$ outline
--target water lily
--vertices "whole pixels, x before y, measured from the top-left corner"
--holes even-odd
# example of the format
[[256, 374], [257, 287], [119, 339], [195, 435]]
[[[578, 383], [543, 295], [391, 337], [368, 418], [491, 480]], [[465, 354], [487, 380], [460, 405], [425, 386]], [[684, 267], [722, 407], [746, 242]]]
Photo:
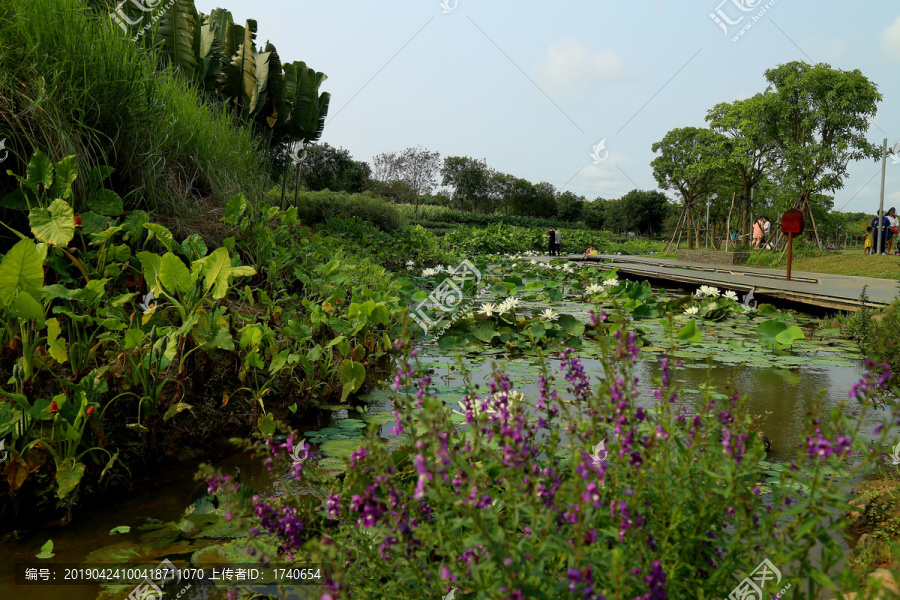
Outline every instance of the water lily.
[[699, 312], [699, 308], [695, 306], [689, 306], [684, 312], [684, 314], [689, 315], [694, 315], [698, 313]]
[[707, 310], [713, 310], [717, 308], [717, 303], [715, 302], [709, 303], [706, 307]]
[[422, 277], [430, 277], [435, 275], [439, 273], [438, 272], [437, 270], [433, 268], [425, 268], [422, 273]]
[[500, 313], [504, 313], [510, 310], [514, 311], [516, 307], [520, 304], [520, 300], [515, 297], [510, 297], [506, 299], [499, 305], [498, 309]]
[[719, 289], [717, 287], [704, 285], [699, 288], [698, 293], [699, 296], [718, 297], [720, 293]]
[[498, 312], [498, 307], [492, 303], [483, 303], [480, 308], [478, 313], [490, 317], [496, 312]]
[[731, 290], [727, 290], [729, 291], [724, 292], [723, 297], [732, 300], [736, 302], [738, 301], [738, 294]]
[[604, 291], [604, 289], [603, 285], [594, 284], [590, 284], [587, 288], [587, 292], [591, 294], [596, 294]]
[[614, 278], [609, 278], [602, 281], [602, 285], [606, 286], [611, 287], [615, 286], [619, 284], [619, 280], [617, 278], [613, 277]]
[[559, 315], [551, 309], [547, 308], [542, 311], [539, 316], [543, 319], [552, 321], [557, 319]]
[[593, 447], [591, 456], [593, 464], [597, 465], [607, 460], [608, 455], [609, 453], [606, 449], [606, 438], [599, 443]]
[[408, 260], [405, 264], [408, 269], [412, 269], [415, 265], [415, 262], [411, 260]]

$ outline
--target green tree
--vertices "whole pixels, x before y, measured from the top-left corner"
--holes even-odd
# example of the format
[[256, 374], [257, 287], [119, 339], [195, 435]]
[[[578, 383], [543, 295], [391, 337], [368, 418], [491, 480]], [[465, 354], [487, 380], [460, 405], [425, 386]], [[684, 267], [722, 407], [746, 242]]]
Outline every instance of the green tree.
[[583, 208], [586, 200], [583, 196], [579, 196], [571, 192], [567, 191], [560, 194], [556, 199], [556, 217], [562, 221], [575, 222], [581, 220]]
[[[733, 171], [740, 186], [740, 200], [738, 220], [741, 240], [747, 240], [751, 219], [748, 211], [753, 189], [773, 169], [776, 158], [773, 153], [775, 146], [774, 140], [768, 135], [762, 122], [757, 118], [760, 105], [763, 101], [761, 94], [748, 99], [721, 103], [709, 110], [706, 118], [712, 130], [725, 136], [719, 140], [724, 144], [722, 150], [728, 157], [726, 169]], [[720, 198], [730, 198], [730, 193], [719, 193]]]
[[317, 191], [328, 189], [332, 191], [346, 191], [352, 193], [359, 193], [365, 190], [368, 186], [371, 170], [367, 163], [354, 160], [348, 151], [342, 148], [335, 148], [326, 143], [308, 146], [299, 164], [300, 183], [308, 190]]
[[454, 207], [464, 211], [489, 213], [492, 209], [491, 202], [493, 171], [487, 166], [486, 161], [481, 161], [468, 157], [446, 157], [441, 168], [442, 185], [453, 188], [453, 195]]
[[785, 187], [796, 190], [799, 197], [797, 204], [806, 211], [815, 225], [814, 210], [812, 216], [810, 203], [816, 194], [826, 190], [835, 191], [843, 187], [849, 162], [868, 158], [880, 160], [882, 149], [866, 140], [865, 134], [882, 98], [875, 85], [858, 70], [842, 71], [823, 63], [812, 65], [798, 60], [765, 71], [769, 87], [752, 106], [750, 117], [758, 120], [774, 144], [773, 158], [778, 162], [777, 180]]
[[693, 247], [692, 238], [693, 233], [698, 247], [700, 242], [699, 230], [695, 222], [695, 213], [701, 200], [714, 193], [714, 184], [725, 169], [727, 155], [724, 151], [724, 136], [704, 128], [686, 127], [674, 129], [667, 133], [662, 140], [652, 145], [652, 150], [661, 154], [651, 162], [655, 179], [662, 189], [672, 189], [681, 193], [683, 218], [681, 226], [687, 230], [688, 249]]
[[609, 205], [611, 205], [611, 201], [599, 197], [594, 200], [585, 204], [583, 211], [583, 219], [586, 226], [591, 229], [601, 229], [606, 227], [606, 216]]
[[634, 189], [618, 200], [609, 202], [605, 214], [606, 227], [619, 231], [633, 231], [649, 235], [661, 232], [663, 223], [667, 217], [670, 210], [670, 205], [666, 196], [658, 191], [645, 191]]

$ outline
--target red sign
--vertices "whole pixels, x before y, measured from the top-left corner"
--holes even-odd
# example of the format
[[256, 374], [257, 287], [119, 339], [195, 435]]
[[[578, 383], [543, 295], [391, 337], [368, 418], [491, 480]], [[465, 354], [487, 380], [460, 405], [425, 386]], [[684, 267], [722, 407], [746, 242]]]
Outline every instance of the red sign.
[[805, 219], [802, 211], [795, 209], [791, 209], [782, 215], [781, 224], [781, 229], [783, 233], [798, 234], [802, 234], [805, 226]]

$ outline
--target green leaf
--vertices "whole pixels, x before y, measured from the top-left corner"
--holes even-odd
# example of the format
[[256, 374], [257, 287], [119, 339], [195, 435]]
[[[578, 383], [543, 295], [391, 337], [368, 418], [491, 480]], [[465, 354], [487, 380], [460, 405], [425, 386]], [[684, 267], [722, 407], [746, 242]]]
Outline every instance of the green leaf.
[[236, 223], [244, 214], [249, 206], [243, 194], [239, 193], [231, 198], [226, 205], [225, 212], [225, 219], [230, 223]]
[[218, 248], [205, 258], [202, 269], [202, 273], [204, 277], [206, 289], [208, 290], [212, 289], [212, 294], [214, 298], [219, 299], [224, 298], [229, 288], [229, 278], [232, 272], [232, 268], [229, 260], [228, 251], [224, 248]]
[[167, 251], [172, 252], [181, 251], [181, 247], [175, 242], [172, 234], [168, 229], [161, 225], [156, 223], [145, 223], [143, 226], [155, 236], [162, 246], [164, 246]]
[[161, 293], [161, 287], [158, 282], [160, 267], [160, 256], [156, 254], [146, 251], [142, 251], [136, 255], [142, 265], [144, 278], [149, 289], [154, 291], [157, 295]]
[[42, 329], [45, 324], [43, 307], [32, 295], [21, 291], [11, 304], [11, 308], [17, 313], [19, 319], [27, 321], [36, 321], [37, 329]]
[[74, 211], [67, 201], [57, 197], [48, 208], [33, 208], [29, 215], [29, 222], [32, 232], [37, 240], [55, 246], [66, 247], [74, 236], [75, 228]]
[[174, 404], [168, 408], [163, 417], [163, 421], [166, 422], [168, 421], [177, 414], [185, 410], [192, 410], [193, 407], [191, 405], [181, 402], [177, 402], [179, 403]]
[[38, 186], [39, 182], [45, 190], [51, 190], [53, 179], [53, 167], [52, 163], [48, 157], [38, 150], [34, 154], [30, 160], [26, 168], [26, 184], [36, 195], [41, 193]]
[[125, 534], [131, 531], [131, 526], [118, 526], [110, 529], [109, 535], [121, 534]]
[[787, 347], [791, 347], [796, 340], [803, 339], [805, 336], [802, 330], [797, 326], [791, 326], [786, 329], [775, 336], [776, 341], [780, 344]]
[[257, 348], [262, 341], [264, 332], [262, 326], [255, 324], [245, 325], [241, 330], [240, 346], [243, 348]]
[[53, 359], [60, 363], [64, 363], [68, 360], [65, 340], [59, 339], [62, 330], [57, 318], [52, 318], [47, 320], [46, 324], [48, 329], [47, 336], [48, 352]]
[[162, 286], [170, 293], [180, 292], [182, 294], [188, 294], [194, 287], [194, 280], [191, 273], [184, 264], [181, 259], [170, 252], [166, 252], [160, 260], [158, 279]]
[[54, 179], [51, 193], [53, 197], [66, 199], [70, 197], [72, 192], [72, 186], [78, 175], [78, 169], [74, 154], [64, 158], [55, 164], [55, 168]]
[[40, 552], [36, 556], [36, 558], [41, 559], [49, 559], [54, 557], [55, 553], [53, 552], [54, 544], [52, 540], [49, 540], [41, 547]]
[[9, 306], [15, 296], [20, 292], [25, 292], [36, 298], [40, 297], [44, 276], [42, 263], [35, 244], [30, 240], [21, 240], [13, 246], [0, 263], [0, 303]]
[[115, 192], [108, 189], [102, 188], [97, 190], [92, 198], [88, 199], [86, 203], [88, 208], [93, 211], [102, 215], [113, 217], [122, 215], [124, 211], [123, 199]]
[[342, 361], [338, 372], [339, 378], [342, 385], [342, 391], [341, 402], [344, 402], [350, 394], [355, 392], [360, 389], [364, 382], [366, 374], [364, 366], [360, 363], [346, 359]]
[[677, 339], [694, 343], [701, 343], [703, 338], [702, 333], [696, 326], [696, 321], [692, 320], [678, 330]]
[[62, 499], [69, 495], [77, 487], [85, 472], [85, 465], [82, 463], [75, 463], [73, 459], [68, 459], [60, 465], [57, 465], [56, 478], [58, 487], [57, 494], [60, 499]]

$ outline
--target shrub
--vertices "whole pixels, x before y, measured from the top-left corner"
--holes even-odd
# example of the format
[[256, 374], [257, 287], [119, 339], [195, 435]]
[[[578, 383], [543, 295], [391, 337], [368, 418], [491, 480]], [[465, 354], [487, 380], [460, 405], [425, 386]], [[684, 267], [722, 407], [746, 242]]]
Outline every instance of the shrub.
[[[345, 219], [354, 217], [371, 223], [381, 231], [391, 231], [406, 224], [406, 220], [396, 207], [389, 204], [383, 199], [367, 193], [355, 194], [323, 190], [315, 192], [299, 192], [297, 203], [298, 218], [304, 223], [310, 225], [322, 224], [329, 220], [338, 218]], [[280, 204], [280, 187], [269, 191], [268, 199], [271, 204]], [[287, 194], [286, 200], [293, 205], [293, 194]]]
[[[448, 406], [429, 392], [432, 382], [405, 357], [395, 381], [393, 433], [400, 436], [400, 447], [392, 452], [378, 437], [378, 427], [370, 427], [368, 443], [351, 453], [342, 479], [294, 463], [293, 474], [304, 481], [301, 492], [243, 502], [225, 477], [209, 481], [250, 536], [248, 542], [268, 561], [298, 552], [311, 562], [329, 563], [336, 569], [324, 598], [435, 598], [455, 589], [459, 598], [723, 598], [765, 560], [785, 574], [780, 585], [803, 583], [805, 598], [838, 581], [853, 588], [851, 571], [837, 571], [844, 552], [829, 530], [839, 530], [847, 521], [837, 516], [845, 506], [846, 481], [871, 465], [860, 430], [863, 418], [851, 422], [840, 406], [825, 414], [819, 405], [810, 408], [805, 425], [808, 440], [784, 469], [758, 463], [766, 451], [753, 432], [746, 401], [737, 394], [706, 391], [703, 403], [694, 410], [680, 404], [671, 362], [665, 359], [650, 391], [658, 402], [649, 410], [638, 405], [634, 335], [620, 330], [614, 345], [598, 352], [605, 379], [592, 384], [579, 361], [567, 351], [559, 356], [567, 397], [559, 397], [546, 363], [538, 377], [538, 395], [528, 408], [502, 372], [496, 372], [485, 394], [469, 383], [459, 406]], [[282, 446], [269, 440], [268, 448], [287, 468], [295, 437]], [[883, 384], [877, 373], [867, 373], [862, 384], [872, 390]], [[862, 463], [851, 466], [845, 457], [862, 449]], [[768, 583], [767, 597], [779, 591]], [[601, 318], [595, 327], [610, 326]]]

